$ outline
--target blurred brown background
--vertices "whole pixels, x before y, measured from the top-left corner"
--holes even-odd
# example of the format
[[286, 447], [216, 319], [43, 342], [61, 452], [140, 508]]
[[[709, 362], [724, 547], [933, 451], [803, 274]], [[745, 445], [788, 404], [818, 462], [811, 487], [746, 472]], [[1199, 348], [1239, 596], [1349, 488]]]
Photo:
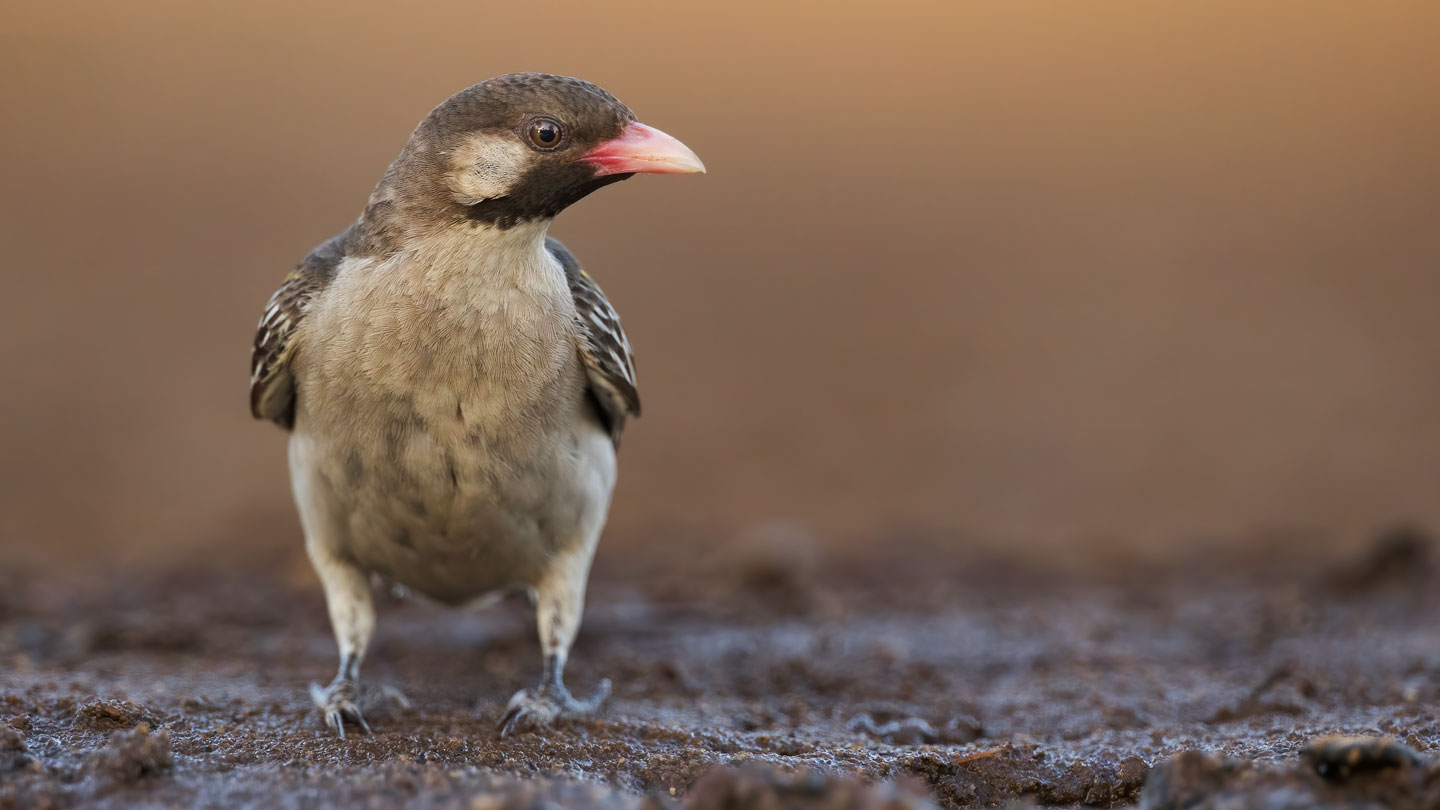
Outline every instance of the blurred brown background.
[[8, 4], [0, 30], [5, 308], [0, 323], [0, 560], [113, 560], [299, 547], [280, 431], [247, 414], [247, 363], [255, 320], [272, 289], [309, 248], [346, 226], [419, 117], [458, 88], [503, 71], [546, 70], [591, 78], [702, 155], [711, 173], [699, 178], [639, 178], [589, 198], [554, 228], [605, 285], [637, 347], [647, 415], [627, 433], [608, 553], [652, 542], [705, 545], [778, 520], [842, 542], [924, 535], [980, 546], [1184, 548], [1287, 532], [1340, 542], [1401, 518], [1440, 523], [1440, 4], [1343, 0], [1058, 3], [1051, 0], [776, 5], [769, 2], [333, 3], [23, 2]]

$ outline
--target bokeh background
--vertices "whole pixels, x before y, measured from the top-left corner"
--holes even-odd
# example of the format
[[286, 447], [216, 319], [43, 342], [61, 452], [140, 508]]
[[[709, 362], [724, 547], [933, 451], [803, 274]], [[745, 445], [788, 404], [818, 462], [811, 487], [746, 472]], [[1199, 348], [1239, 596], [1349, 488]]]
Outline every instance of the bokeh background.
[[240, 558], [299, 548], [280, 431], [248, 417], [246, 383], [253, 326], [270, 292], [308, 249], [348, 224], [416, 121], [451, 92], [497, 73], [538, 69], [588, 77], [697, 150], [711, 171], [704, 177], [632, 179], [569, 210], [554, 228], [604, 284], [636, 344], [646, 416], [628, 432], [605, 558], [656, 545], [702, 547], [781, 528], [839, 547], [887, 548], [915, 536], [964, 551], [1003, 548], [1077, 554], [1116, 548], [1152, 554], [1293, 540], [1345, 544], [1393, 522], [1440, 520], [1440, 11], [1434, 2], [1327, 0], [845, 2], [541, 3], [19, 2], [7, 3], [0, 32], [2, 314], [0, 334], [0, 565]]

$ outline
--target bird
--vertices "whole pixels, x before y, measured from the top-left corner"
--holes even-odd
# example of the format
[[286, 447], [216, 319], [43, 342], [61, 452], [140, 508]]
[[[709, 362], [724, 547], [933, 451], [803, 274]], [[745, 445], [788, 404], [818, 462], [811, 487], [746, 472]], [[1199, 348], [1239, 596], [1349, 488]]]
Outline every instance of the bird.
[[288, 431], [288, 466], [308, 557], [321, 582], [339, 653], [339, 670], [327, 687], [311, 684], [311, 696], [330, 730], [344, 738], [347, 724], [370, 732], [359, 705], [359, 672], [377, 623], [370, 582], [388, 583], [449, 606], [520, 588], [532, 595], [542, 656], [540, 683], [513, 693], [498, 724], [501, 736], [597, 713], [610, 695], [607, 679], [583, 700], [568, 692], [563, 672], [580, 624], [591, 562], [606, 520], [617, 473], [616, 454], [626, 422], [641, 413], [632, 349], [616, 311], [591, 275], [547, 229], [561, 211], [601, 187], [641, 174], [704, 173], [704, 164], [683, 142], [643, 123], [613, 95], [587, 80], [550, 74], [518, 72], [489, 79], [458, 92], [427, 113], [378, 182], [356, 222], [306, 255], [267, 302], [254, 337], [250, 384], [251, 413]]

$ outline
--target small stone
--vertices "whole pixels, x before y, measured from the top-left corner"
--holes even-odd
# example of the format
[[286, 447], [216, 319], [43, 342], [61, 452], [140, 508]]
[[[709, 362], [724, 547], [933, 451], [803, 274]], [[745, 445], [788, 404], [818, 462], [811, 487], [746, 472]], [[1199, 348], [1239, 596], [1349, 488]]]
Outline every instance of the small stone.
[[117, 782], [124, 783], [134, 782], [169, 771], [174, 763], [168, 731], [162, 730], [152, 734], [147, 723], [141, 723], [132, 730], [119, 732], [111, 736], [108, 745], [93, 757], [90, 764], [94, 771]]
[[78, 722], [82, 727], [96, 731], [108, 731], [133, 728], [141, 723], [155, 723], [155, 718], [151, 717], [145, 708], [126, 700], [96, 700], [81, 707], [78, 712]]
[[1342, 781], [1356, 775], [1386, 770], [1414, 767], [1420, 765], [1420, 756], [1413, 750], [1388, 736], [1355, 736], [1334, 735], [1317, 738], [1301, 751], [1302, 760], [1319, 775], [1327, 780]]

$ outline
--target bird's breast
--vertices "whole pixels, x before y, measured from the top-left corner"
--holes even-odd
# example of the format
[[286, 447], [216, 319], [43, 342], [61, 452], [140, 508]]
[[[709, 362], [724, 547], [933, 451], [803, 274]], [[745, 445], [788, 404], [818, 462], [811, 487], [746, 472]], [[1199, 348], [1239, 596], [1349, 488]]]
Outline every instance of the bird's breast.
[[298, 359], [301, 394], [315, 406], [336, 408], [338, 418], [366, 418], [366, 411], [379, 410], [373, 417], [400, 416], [402, 402], [428, 421], [454, 413], [467, 430], [502, 432], [513, 422], [541, 418], [573, 398], [582, 370], [575, 343], [574, 304], [561, 270], [543, 249], [543, 241], [536, 250], [466, 250], [463, 245], [427, 245], [380, 262], [372, 259], [343, 263], [332, 286], [307, 320], [306, 353]]
[[292, 472], [310, 479], [340, 518], [345, 552], [366, 567], [441, 598], [524, 580], [580, 526], [603, 514], [614, 479], [613, 449], [593, 421], [584, 416], [586, 380], [573, 335], [573, 302], [559, 267], [516, 265], [496, 272], [434, 257], [409, 257], [397, 262], [342, 265], [333, 286], [307, 317], [302, 351], [296, 356], [297, 418], [292, 447]]

